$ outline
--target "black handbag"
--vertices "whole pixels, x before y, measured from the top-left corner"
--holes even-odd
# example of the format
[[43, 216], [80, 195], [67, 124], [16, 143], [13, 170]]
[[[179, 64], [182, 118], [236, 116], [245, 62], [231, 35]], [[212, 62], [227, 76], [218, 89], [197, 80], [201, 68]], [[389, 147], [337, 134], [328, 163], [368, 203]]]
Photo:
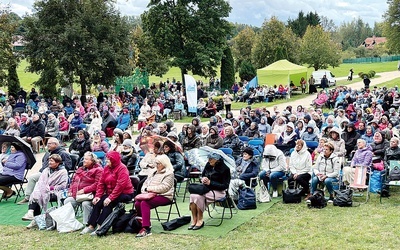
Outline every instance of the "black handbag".
[[335, 199], [334, 197], [333, 204], [334, 206], [347, 207], [351, 207], [353, 204], [352, 200], [353, 196], [353, 190], [349, 189], [345, 189], [347, 190], [334, 190], [335, 194]]
[[[297, 188], [289, 188], [282, 192], [283, 202], [284, 203], [300, 203], [301, 201], [301, 190]], [[293, 186], [295, 187], [295, 185]]]
[[197, 194], [202, 195], [209, 192], [211, 190], [208, 187], [203, 184], [197, 183], [191, 183], [188, 189], [190, 194]]
[[180, 227], [189, 223], [190, 223], [191, 219], [191, 216], [184, 216], [165, 222], [161, 223], [164, 230], [167, 231], [171, 231], [176, 229]]

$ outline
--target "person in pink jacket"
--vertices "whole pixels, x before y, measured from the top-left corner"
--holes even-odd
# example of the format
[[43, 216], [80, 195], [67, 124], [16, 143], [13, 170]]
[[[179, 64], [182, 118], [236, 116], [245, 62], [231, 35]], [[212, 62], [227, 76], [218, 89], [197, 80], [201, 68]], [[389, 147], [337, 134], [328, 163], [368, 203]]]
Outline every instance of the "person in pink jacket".
[[133, 187], [130, 180], [127, 167], [121, 163], [121, 158], [119, 152], [111, 151], [107, 153], [106, 165], [103, 171], [103, 173], [97, 186], [95, 197], [92, 202], [94, 206], [86, 227], [82, 230], [81, 234], [91, 233], [91, 235], [96, 235], [95, 228], [99, 229], [104, 221], [113, 210], [114, 207], [120, 202], [126, 202], [132, 200], [133, 196]]
[[103, 169], [100, 164], [98, 159], [94, 153], [90, 152], [85, 152], [83, 160], [83, 166], [78, 168], [75, 173], [69, 188], [68, 193], [69, 197], [65, 199], [64, 204], [71, 203], [74, 208], [80, 204], [82, 205], [83, 215], [83, 223], [86, 224], [87, 223], [92, 210], [92, 200], [87, 200], [79, 203], [76, 199], [77, 195], [86, 194], [95, 194], [97, 187], [103, 172]]

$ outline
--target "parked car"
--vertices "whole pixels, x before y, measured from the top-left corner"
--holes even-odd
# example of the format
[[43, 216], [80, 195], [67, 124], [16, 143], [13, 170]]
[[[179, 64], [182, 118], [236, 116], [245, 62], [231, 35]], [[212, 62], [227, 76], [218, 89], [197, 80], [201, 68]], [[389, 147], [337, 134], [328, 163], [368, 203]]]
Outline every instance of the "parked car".
[[328, 84], [330, 88], [330, 86], [334, 86], [336, 85], [336, 81], [335, 77], [332, 73], [331, 71], [327, 70], [318, 70], [313, 72], [312, 75], [313, 76], [315, 80], [315, 84], [317, 87], [321, 87], [321, 80], [325, 74], [326, 76], [327, 80], [328, 78]]

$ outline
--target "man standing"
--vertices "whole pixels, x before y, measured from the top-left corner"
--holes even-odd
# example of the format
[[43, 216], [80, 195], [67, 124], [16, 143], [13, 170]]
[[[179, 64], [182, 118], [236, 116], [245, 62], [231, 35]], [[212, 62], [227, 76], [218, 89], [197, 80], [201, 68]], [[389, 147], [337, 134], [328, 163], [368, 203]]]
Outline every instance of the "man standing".
[[25, 192], [25, 198], [16, 204], [24, 204], [29, 202], [29, 198], [33, 191], [41, 175], [42, 171], [48, 167], [48, 160], [50, 155], [56, 154], [60, 155], [63, 161], [63, 165], [65, 166], [66, 170], [71, 170], [72, 168], [72, 161], [70, 155], [66, 152], [64, 148], [60, 147], [60, 145], [58, 139], [54, 138], [50, 138], [48, 141], [47, 145], [48, 151], [43, 157], [42, 162], [42, 167], [39, 171], [38, 173], [32, 174], [32, 175], [28, 177], [28, 183]]
[[326, 76], [325, 74], [321, 80], [321, 85], [322, 89], [324, 89], [329, 87], [328, 78], [327, 80]]
[[367, 75], [364, 75], [363, 84], [364, 82], [364, 88], [365, 90], [369, 89], [369, 86], [371, 82]]

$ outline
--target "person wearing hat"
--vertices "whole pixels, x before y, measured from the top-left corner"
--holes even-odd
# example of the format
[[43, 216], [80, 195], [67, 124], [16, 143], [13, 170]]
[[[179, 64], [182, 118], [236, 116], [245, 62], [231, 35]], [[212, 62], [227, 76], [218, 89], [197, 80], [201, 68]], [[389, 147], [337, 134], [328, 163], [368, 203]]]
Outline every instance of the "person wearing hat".
[[255, 178], [251, 184], [250, 179], [257, 177], [259, 170], [259, 164], [254, 157], [254, 153], [253, 149], [249, 147], [245, 147], [243, 150], [242, 157], [236, 160], [236, 166], [237, 178], [231, 179], [229, 187], [229, 193], [232, 198], [237, 201], [239, 197], [239, 188], [244, 186], [255, 187], [257, 183]]
[[137, 160], [137, 156], [136, 152], [134, 148], [134, 144], [132, 140], [130, 139], [125, 139], [122, 144], [121, 157], [121, 161], [128, 169], [130, 175], [134, 175]]
[[216, 126], [212, 126], [209, 130], [209, 134], [206, 139], [204, 145], [204, 146], [208, 146], [212, 148], [217, 149], [221, 147], [223, 143], [223, 139], [218, 133], [218, 129]]
[[231, 178], [231, 175], [229, 167], [227, 167], [223, 160], [221, 155], [216, 153], [210, 153], [208, 156], [208, 161], [202, 172], [202, 176], [201, 183], [207, 187], [210, 191], [202, 195], [198, 194], [190, 194], [190, 206], [189, 206], [192, 216], [191, 223], [187, 230], [198, 230], [204, 227], [203, 213], [209, 204], [226, 196], [225, 192], [228, 189]]
[[260, 179], [263, 180], [264, 186], [268, 186], [269, 181], [271, 187], [273, 191], [273, 198], [278, 197], [278, 191], [277, 193], [278, 183], [279, 179], [285, 175], [286, 167], [286, 158], [283, 152], [274, 145], [266, 145], [263, 152], [263, 158], [261, 164], [262, 170], [259, 174]]
[[345, 142], [346, 153], [346, 157], [349, 157], [351, 153], [352, 152], [354, 151], [357, 143], [357, 140], [361, 137], [356, 131], [354, 123], [349, 123], [346, 128], [346, 132], [344, 132], [341, 136], [342, 138]]
[[0, 189], [3, 190], [3, 198], [7, 199], [14, 195], [15, 195], [15, 191], [8, 187], [14, 183], [19, 182], [23, 180], [24, 176], [25, 169], [27, 165], [27, 159], [25, 155], [21, 149], [21, 145], [16, 143], [12, 143], [10, 148], [11, 152], [7, 158], [2, 160], [3, 171], [0, 175]]

